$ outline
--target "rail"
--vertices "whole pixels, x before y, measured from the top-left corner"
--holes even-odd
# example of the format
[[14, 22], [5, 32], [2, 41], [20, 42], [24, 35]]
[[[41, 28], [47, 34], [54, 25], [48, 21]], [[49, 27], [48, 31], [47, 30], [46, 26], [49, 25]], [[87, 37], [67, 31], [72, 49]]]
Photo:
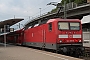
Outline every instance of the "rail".
[[86, 60], [90, 60], [90, 47], [85, 47], [84, 55], [84, 59]]

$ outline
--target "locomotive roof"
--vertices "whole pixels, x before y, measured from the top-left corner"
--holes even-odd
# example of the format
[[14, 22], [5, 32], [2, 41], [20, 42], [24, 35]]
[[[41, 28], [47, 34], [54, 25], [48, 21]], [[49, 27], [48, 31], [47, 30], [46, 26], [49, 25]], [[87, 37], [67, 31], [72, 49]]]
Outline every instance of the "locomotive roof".
[[63, 19], [58, 18], [54, 19], [51, 19], [46, 22], [49, 23], [55, 21], [79, 21], [80, 23], [80, 20], [78, 19]]
[[3, 28], [5, 24], [6, 25], [11, 25], [9, 26], [16, 24], [16, 23], [21, 21], [25, 19], [18, 18], [14, 18], [16, 19], [10, 19], [3, 21], [0, 22], [0, 28]]

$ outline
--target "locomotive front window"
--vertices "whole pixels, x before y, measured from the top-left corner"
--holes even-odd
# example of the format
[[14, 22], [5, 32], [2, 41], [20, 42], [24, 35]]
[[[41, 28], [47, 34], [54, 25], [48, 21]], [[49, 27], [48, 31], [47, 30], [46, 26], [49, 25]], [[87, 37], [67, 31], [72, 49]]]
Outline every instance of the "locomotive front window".
[[61, 30], [80, 30], [80, 23], [78, 22], [58, 22], [58, 29]]
[[80, 28], [80, 23], [76, 22], [70, 22], [70, 30], [79, 30]]
[[69, 23], [67, 22], [59, 22], [58, 25], [59, 30], [69, 30]]

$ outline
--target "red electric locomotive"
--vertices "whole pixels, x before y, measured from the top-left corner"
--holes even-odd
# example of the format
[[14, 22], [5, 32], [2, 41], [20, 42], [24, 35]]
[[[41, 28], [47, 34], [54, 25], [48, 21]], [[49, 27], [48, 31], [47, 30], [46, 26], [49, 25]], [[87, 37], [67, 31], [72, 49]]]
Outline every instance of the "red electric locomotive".
[[48, 20], [45, 24], [39, 25], [33, 25], [33, 27], [31, 26], [27, 29], [24, 31], [24, 38], [23, 45], [37, 47], [49, 49], [51, 49], [61, 52], [72, 54], [74, 53], [75, 54], [82, 54], [83, 49], [82, 38], [82, 28], [80, 20], [76, 19], [65, 19], [55, 18], [57, 19], [52, 19]]

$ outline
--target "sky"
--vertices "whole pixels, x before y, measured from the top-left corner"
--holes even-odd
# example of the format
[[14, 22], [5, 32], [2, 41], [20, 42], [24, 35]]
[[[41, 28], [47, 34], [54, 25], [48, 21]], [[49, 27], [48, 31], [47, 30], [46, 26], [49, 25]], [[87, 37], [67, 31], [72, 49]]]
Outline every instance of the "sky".
[[0, 0], [0, 21], [4, 21], [5, 20], [14, 18], [15, 15], [15, 18], [25, 18], [23, 19], [25, 20], [20, 23], [25, 24], [25, 21], [26, 23], [29, 19], [30, 16], [30, 19], [34, 18], [38, 16], [40, 16], [40, 7], [41, 9], [41, 14], [47, 13], [48, 12], [55, 8], [55, 6], [48, 5], [47, 7], [47, 5], [48, 3], [53, 2], [59, 2], [62, 0]]

